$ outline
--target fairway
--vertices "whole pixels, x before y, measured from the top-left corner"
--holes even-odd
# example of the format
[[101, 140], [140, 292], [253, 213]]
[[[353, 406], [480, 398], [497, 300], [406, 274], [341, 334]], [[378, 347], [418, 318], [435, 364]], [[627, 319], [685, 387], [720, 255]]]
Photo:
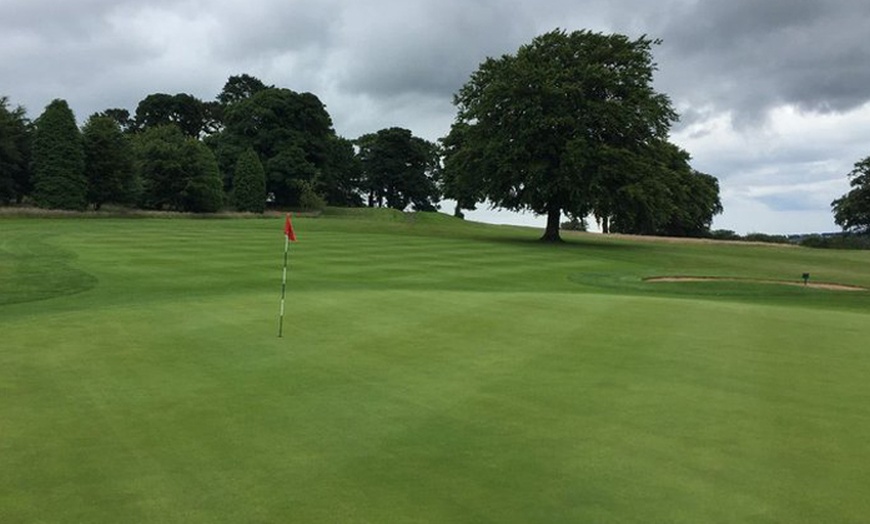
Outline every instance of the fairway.
[[[467, 223], [442, 215], [336, 210], [316, 218], [293, 218], [299, 242], [291, 244], [284, 337], [277, 338], [284, 219], [0, 218], [0, 522], [168, 523], [262, 522], [773, 523], [865, 523], [870, 512], [870, 291], [840, 291], [770, 283], [811, 273], [813, 281], [870, 287], [870, 252], [814, 250], [784, 246], [659, 241], [565, 233], [565, 245], [541, 245], [538, 230]], [[661, 276], [700, 277], [696, 282], [647, 282]]]

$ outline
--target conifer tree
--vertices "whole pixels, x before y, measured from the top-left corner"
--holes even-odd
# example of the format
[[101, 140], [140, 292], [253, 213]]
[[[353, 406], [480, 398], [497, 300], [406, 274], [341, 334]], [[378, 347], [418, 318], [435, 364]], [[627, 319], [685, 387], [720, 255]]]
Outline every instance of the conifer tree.
[[49, 104], [41, 116], [37, 119], [33, 147], [33, 157], [34, 201], [39, 207], [61, 209], [83, 210], [86, 206], [87, 182], [84, 171], [85, 167], [84, 151], [81, 134], [76, 124], [74, 115], [65, 100], [56, 99]]
[[86, 176], [88, 180], [88, 201], [95, 209], [99, 209], [106, 202], [125, 204], [133, 202], [135, 198], [135, 188], [134, 159], [132, 146], [115, 119], [97, 114], [90, 117], [84, 126], [82, 131], [85, 155]]
[[264, 168], [253, 148], [249, 148], [241, 154], [235, 166], [233, 183], [234, 191], [234, 199], [237, 210], [259, 213], [263, 213], [265, 208], [266, 192], [266, 182]]

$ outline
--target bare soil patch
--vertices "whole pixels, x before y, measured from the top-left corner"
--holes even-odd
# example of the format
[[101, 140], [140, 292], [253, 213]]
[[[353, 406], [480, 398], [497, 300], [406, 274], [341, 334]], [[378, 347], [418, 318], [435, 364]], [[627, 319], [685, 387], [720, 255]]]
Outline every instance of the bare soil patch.
[[782, 280], [758, 279], [730, 277], [700, 276], [662, 276], [658, 277], [649, 277], [644, 279], [645, 282], [703, 282], [714, 281], [737, 282], [786, 285], [840, 291], [868, 291], [865, 287], [837, 283], [817, 282], [790, 281]]

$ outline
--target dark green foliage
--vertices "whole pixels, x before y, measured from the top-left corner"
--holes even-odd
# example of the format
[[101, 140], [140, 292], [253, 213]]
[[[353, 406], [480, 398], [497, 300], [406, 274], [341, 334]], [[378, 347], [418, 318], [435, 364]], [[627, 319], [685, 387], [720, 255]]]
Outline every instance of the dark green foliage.
[[327, 203], [315, 190], [312, 184], [307, 181], [297, 181], [300, 196], [299, 197], [298, 207], [303, 210], [318, 211], [325, 209]]
[[65, 100], [55, 99], [37, 120], [33, 146], [33, 159], [34, 201], [40, 207], [58, 209], [83, 210], [87, 204], [87, 180], [84, 173], [85, 164], [84, 151], [81, 134], [76, 124], [74, 115]]
[[728, 230], [718, 229], [720, 230], [715, 230], [710, 233], [709, 238], [717, 240], [741, 240], [741, 236], [732, 230]]
[[82, 132], [85, 154], [85, 170], [88, 181], [88, 201], [96, 210], [106, 203], [130, 204], [136, 201], [138, 184], [135, 176], [133, 148], [129, 138], [124, 135], [120, 126], [114, 118], [97, 114], [90, 117], [83, 127]]
[[266, 88], [227, 106], [224, 115], [225, 128], [220, 134], [211, 138], [209, 143], [215, 150], [228, 190], [231, 189], [233, 169], [240, 155], [249, 148], [253, 148], [263, 163], [266, 172], [267, 190], [277, 206], [297, 206], [306, 183], [315, 188], [319, 175], [330, 166], [331, 142], [335, 137], [331, 119], [321, 101], [312, 93], [297, 93], [288, 89]]
[[221, 105], [226, 106], [249, 98], [258, 92], [274, 86], [266, 86], [262, 81], [257, 78], [247, 74], [230, 76], [219, 95], [217, 96], [217, 100]]
[[8, 99], [0, 96], [0, 203], [20, 202], [32, 189], [30, 167], [32, 140], [30, 125], [26, 117], [24, 108], [19, 106], [14, 109], [8, 108]]
[[870, 250], [870, 235], [864, 234], [847, 234], [838, 235], [812, 235], [804, 238], [800, 241], [800, 245], [812, 248], [835, 249], [843, 249]]
[[394, 209], [403, 210], [410, 204], [418, 211], [432, 211], [436, 209], [440, 194], [435, 176], [437, 169], [437, 150], [435, 145], [421, 138], [413, 136], [410, 130], [399, 128], [390, 128], [360, 137], [357, 141], [363, 176], [363, 187], [368, 194], [369, 206], [374, 207], [386, 206]]
[[198, 141], [191, 139], [187, 142], [191, 148], [195, 149], [195, 164], [190, 168], [188, 181], [182, 193], [184, 211], [210, 213], [218, 212], [223, 205], [224, 195], [220, 172], [216, 159], [210, 149]]
[[777, 235], [762, 233], [749, 233], [741, 239], [751, 242], [757, 242], [781, 244], [789, 244], [790, 242], [788, 237], [784, 235]]
[[223, 201], [223, 190], [217, 163], [211, 151], [199, 141], [186, 135], [175, 125], [152, 127], [136, 137], [137, 168], [143, 184], [142, 204], [145, 208], [197, 212], [214, 212], [219, 210]]
[[[574, 216], [585, 216], [592, 207], [591, 190], [602, 166], [623, 171], [636, 167], [637, 162], [644, 159], [642, 147], [652, 141], [665, 139], [670, 125], [677, 117], [667, 97], [654, 91], [652, 84], [654, 66], [651, 49], [656, 42], [643, 37], [633, 41], [622, 35], [606, 35], [584, 31], [568, 33], [558, 30], [537, 37], [514, 55], [486, 59], [454, 98], [458, 111], [456, 126], [466, 126], [461, 131], [462, 147], [468, 150], [466, 160], [460, 163], [475, 169], [463, 169], [463, 176], [473, 177], [482, 194], [497, 206], [515, 210], [528, 210], [549, 216], [544, 240], [559, 240], [559, 221], [562, 211]], [[619, 161], [619, 165], [605, 164], [605, 155], [608, 162]]]
[[251, 147], [240, 156], [235, 167], [233, 184], [234, 190], [234, 200], [237, 210], [259, 213], [264, 212], [266, 199], [266, 186], [264, 169], [255, 151]]
[[440, 141], [443, 163], [440, 179], [441, 189], [444, 198], [452, 199], [456, 201], [454, 216], [461, 218], [465, 217], [461, 210], [474, 210], [478, 202], [484, 200], [485, 196], [480, 185], [480, 177], [476, 176], [481, 168], [474, 163], [478, 158], [474, 149], [463, 147], [465, 134], [470, 126], [462, 122], [458, 122], [452, 126], [449, 134]]
[[359, 191], [362, 175], [362, 165], [354, 150], [353, 142], [341, 137], [335, 136], [328, 139], [328, 157], [326, 165], [321, 169], [316, 179], [315, 193], [322, 195], [327, 204], [331, 206], [350, 207], [358, 207], [362, 205], [362, 198]]
[[702, 237], [707, 235], [714, 215], [722, 212], [717, 178], [693, 170], [689, 164], [689, 154], [678, 147], [666, 141], [660, 140], [643, 146], [638, 154], [605, 148], [604, 163], [600, 169], [602, 175], [597, 181], [594, 192], [595, 196], [594, 210], [604, 232], [616, 232], [634, 234], [685, 237]]
[[831, 203], [834, 213], [835, 223], [842, 227], [844, 231], [859, 233], [870, 233], [870, 156], [854, 164], [854, 168], [849, 174], [850, 184], [853, 189], [839, 199], [835, 200]]
[[184, 133], [190, 137], [198, 138], [203, 135], [215, 132], [219, 126], [221, 114], [217, 103], [206, 103], [189, 94], [181, 93], [174, 95], [157, 93], [149, 95], [138, 104], [135, 117], [135, 126], [138, 131], [143, 131], [153, 127], [170, 124], [174, 124]]
[[131, 117], [130, 113], [127, 109], [119, 108], [110, 108], [97, 115], [110, 118], [116, 122], [122, 131], [126, 133], [133, 130], [135, 126], [135, 122]]
[[577, 231], [586, 232], [588, 229], [588, 224], [586, 220], [582, 218], [578, 218], [574, 217], [568, 221], [564, 222], [560, 225], [561, 230], [573, 231]]

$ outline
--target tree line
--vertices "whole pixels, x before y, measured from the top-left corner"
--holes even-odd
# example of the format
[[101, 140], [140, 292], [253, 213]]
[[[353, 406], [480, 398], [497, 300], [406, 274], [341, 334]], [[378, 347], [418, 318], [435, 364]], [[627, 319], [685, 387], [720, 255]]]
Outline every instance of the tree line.
[[80, 129], [66, 100], [53, 100], [36, 120], [29, 120], [23, 107], [12, 107], [7, 98], [0, 98], [0, 204], [30, 202], [44, 208], [81, 210], [110, 203], [151, 209], [210, 213], [225, 208], [262, 213], [268, 204], [280, 208], [307, 208], [372, 205], [433, 211], [441, 195], [437, 182], [437, 146], [401, 128], [389, 128], [351, 140], [338, 136], [323, 103], [314, 95], [271, 86], [250, 75], [231, 76], [214, 101], [202, 101], [189, 94], [150, 94], [138, 103], [134, 114], [123, 108], [111, 108], [91, 115]]
[[714, 215], [722, 212], [717, 178], [691, 169], [689, 154], [668, 141], [669, 128], [678, 119], [668, 97], [654, 90], [652, 48], [659, 42], [644, 37], [634, 40], [622, 35], [556, 30], [534, 39], [515, 53], [485, 60], [453, 99], [458, 113], [449, 134], [434, 144], [396, 126], [351, 139], [337, 135], [325, 106], [316, 95], [273, 86], [247, 74], [231, 76], [213, 101], [203, 101], [189, 94], [150, 93], [134, 109], [110, 108], [90, 116], [80, 129], [66, 101], [53, 100], [36, 120], [29, 120], [24, 109], [0, 97], [0, 203], [27, 202], [46, 208], [83, 209], [111, 203], [160, 210], [210, 212], [228, 208], [261, 213], [265, 208], [319, 208], [325, 206], [366, 206], [429, 211], [437, 209], [442, 198], [455, 199], [457, 216], [481, 203], [514, 210], [529, 210], [548, 217], [544, 240], [559, 240], [559, 220], [564, 214], [576, 221], [593, 215], [605, 232], [699, 236], [707, 235]]

